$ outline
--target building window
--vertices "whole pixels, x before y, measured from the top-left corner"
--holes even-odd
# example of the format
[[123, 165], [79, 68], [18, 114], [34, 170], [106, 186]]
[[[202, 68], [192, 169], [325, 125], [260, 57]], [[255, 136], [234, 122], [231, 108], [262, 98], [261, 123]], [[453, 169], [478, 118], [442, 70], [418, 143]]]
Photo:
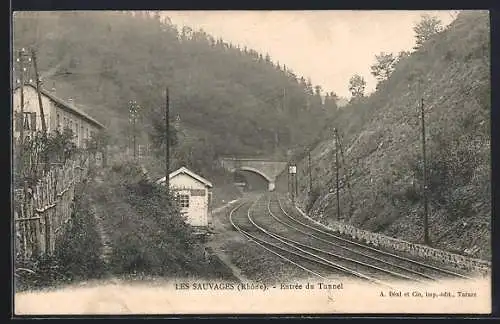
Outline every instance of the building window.
[[61, 114], [57, 113], [56, 120], [57, 126], [57, 130], [60, 131], [61, 131], [60, 115]]
[[34, 112], [30, 113], [31, 125], [30, 124], [31, 128], [31, 131], [36, 131], [37, 121], [36, 114], [37, 113]]
[[189, 206], [189, 204], [190, 196], [185, 194], [179, 194], [178, 197], [179, 207], [184, 208], [190, 207]]
[[21, 113], [19, 112], [15, 112], [15, 129], [16, 131], [20, 131], [23, 126], [23, 117]]
[[19, 113], [16, 117], [16, 127], [19, 132], [23, 127], [23, 130], [30, 131], [36, 131], [36, 113], [34, 112], [24, 112], [24, 116]]

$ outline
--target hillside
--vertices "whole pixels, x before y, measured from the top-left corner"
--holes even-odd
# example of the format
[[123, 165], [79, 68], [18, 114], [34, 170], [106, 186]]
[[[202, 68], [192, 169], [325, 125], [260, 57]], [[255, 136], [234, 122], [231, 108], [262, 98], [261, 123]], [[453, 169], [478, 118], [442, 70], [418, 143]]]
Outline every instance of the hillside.
[[40, 66], [46, 87], [56, 86], [56, 94], [64, 98], [71, 98], [108, 126], [116, 146], [125, 146], [130, 128], [128, 124], [129, 100], [136, 100], [141, 107], [141, 120], [138, 127], [142, 143], [164, 132], [160, 122], [165, 100], [165, 88], [169, 86], [172, 119], [179, 115], [182, 121], [183, 131], [191, 136], [192, 142], [202, 141], [211, 145], [193, 146], [184, 142], [176, 149], [183, 159], [190, 159], [189, 152], [197, 151], [203, 158], [203, 164], [193, 161], [195, 170], [211, 163], [218, 155], [241, 154], [253, 156], [264, 155], [282, 155], [292, 146], [301, 146], [316, 135], [316, 130], [324, 124], [325, 116], [336, 110], [334, 101], [328, 99], [323, 106], [321, 99], [321, 90], [283, 65], [272, 61], [268, 55], [245, 48], [239, 48], [220, 39], [216, 39], [202, 31], [194, 31], [187, 27], [180, 29], [168, 20], [152, 13], [142, 12], [40, 12], [36, 13], [16, 13], [14, 20], [14, 48], [28, 46], [37, 48]]
[[[341, 220], [362, 228], [422, 243], [422, 216], [423, 210], [422, 187], [422, 145], [419, 103], [422, 97], [425, 109], [427, 151], [430, 236], [433, 246], [486, 259], [491, 259], [490, 240], [491, 216], [490, 153], [490, 90], [489, 13], [463, 12], [447, 29], [439, 33], [410, 55], [399, 61], [389, 79], [382, 83], [374, 94], [345, 106], [328, 123], [322, 134], [322, 139], [311, 153], [312, 163], [313, 193], [308, 195], [307, 159], [302, 159], [299, 164], [300, 202], [316, 218], [326, 222], [337, 218], [337, 204], [335, 192], [335, 151], [331, 129], [336, 127], [341, 135], [345, 161], [340, 169], [341, 185], [346, 184], [340, 189]], [[282, 175], [280, 186], [286, 188], [286, 175]], [[351, 187], [351, 198], [347, 184]]]

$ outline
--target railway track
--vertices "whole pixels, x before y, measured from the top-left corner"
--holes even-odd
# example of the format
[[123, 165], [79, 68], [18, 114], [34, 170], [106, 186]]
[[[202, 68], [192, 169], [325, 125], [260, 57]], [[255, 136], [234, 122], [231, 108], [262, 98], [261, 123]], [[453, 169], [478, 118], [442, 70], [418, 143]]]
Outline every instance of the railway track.
[[[249, 204], [244, 202], [233, 209], [230, 213], [229, 218], [232, 226], [245, 237], [259, 246], [275, 255], [279, 258], [284, 260], [298, 267], [308, 273], [314, 276], [323, 279], [327, 279], [323, 275], [294, 261], [289, 257], [291, 256], [298, 255], [287, 249], [277, 246], [277, 245], [258, 237], [247, 230], [243, 229], [241, 225], [237, 225], [233, 218], [235, 213], [241, 209], [245, 204]], [[311, 261], [306, 258], [305, 257], [306, 261]]]
[[[439, 280], [444, 277], [468, 278], [466, 276], [383, 251], [360, 243], [349, 240], [328, 232], [292, 215], [284, 209], [278, 196], [273, 204], [273, 198], [263, 195], [253, 201], [247, 201], [237, 206], [231, 211], [229, 216], [232, 226], [244, 236], [266, 250], [280, 258], [300, 268], [311, 275], [324, 279], [333, 275], [340, 275], [353, 277], [382, 286], [390, 287], [389, 282], [402, 281], [422, 282]], [[261, 201], [265, 196], [266, 202]]]
[[313, 238], [322, 243], [343, 251], [347, 251], [356, 255], [360, 258], [372, 262], [400, 269], [419, 277], [434, 281], [442, 279], [472, 279], [465, 274], [453, 271], [415, 260], [376, 248], [371, 246], [347, 239], [339, 235], [326, 231], [302, 216], [298, 217], [293, 216], [284, 209], [280, 199], [277, 196], [276, 201], [282, 217], [276, 217], [276, 213], [272, 215], [276, 221], [284, 223], [291, 229]]
[[[322, 255], [311, 246], [302, 246], [294, 241], [271, 232], [256, 223], [252, 216], [255, 208], [261, 199], [257, 199], [251, 203], [245, 202], [233, 209], [229, 216], [232, 226], [244, 236], [256, 243], [261, 247], [269, 251], [280, 258], [291, 263], [312, 275], [324, 279], [331, 278], [332, 275], [341, 276], [355, 277], [364, 281], [391, 288], [390, 284], [386, 281], [387, 277], [383, 278], [371, 276], [333, 261], [324, 255]], [[247, 205], [246, 213], [238, 213], [238, 210]], [[235, 217], [236, 213], [239, 216]]]

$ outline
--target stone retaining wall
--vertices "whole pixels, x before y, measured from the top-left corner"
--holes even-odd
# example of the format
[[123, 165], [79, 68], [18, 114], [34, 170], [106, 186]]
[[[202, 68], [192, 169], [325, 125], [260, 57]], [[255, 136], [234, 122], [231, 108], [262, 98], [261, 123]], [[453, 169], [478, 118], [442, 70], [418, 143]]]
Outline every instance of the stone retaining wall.
[[384, 235], [359, 229], [351, 225], [339, 222], [333, 221], [327, 226], [312, 219], [303, 212], [299, 207], [295, 206], [299, 213], [310, 220], [323, 227], [351, 237], [352, 239], [369, 244], [375, 247], [379, 247], [391, 250], [409, 253], [413, 256], [437, 261], [443, 264], [451, 265], [458, 269], [462, 269], [474, 273], [485, 275], [490, 274], [491, 270], [491, 262], [484, 260], [471, 258], [419, 244], [409, 242]]

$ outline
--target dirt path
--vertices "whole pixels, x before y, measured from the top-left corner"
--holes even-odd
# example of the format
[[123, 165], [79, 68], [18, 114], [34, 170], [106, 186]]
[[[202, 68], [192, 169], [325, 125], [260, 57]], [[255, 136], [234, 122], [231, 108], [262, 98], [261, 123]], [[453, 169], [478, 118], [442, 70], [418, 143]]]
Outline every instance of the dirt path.
[[228, 235], [226, 227], [221, 223], [220, 219], [227, 216], [225, 215], [238, 204], [239, 200], [234, 200], [220, 207], [216, 208], [212, 211], [212, 219], [214, 231], [215, 232], [213, 238], [206, 244], [211, 250], [231, 271], [236, 278], [241, 282], [249, 282], [250, 280], [243, 275], [240, 269], [231, 262], [229, 257], [225, 251], [223, 247], [227, 240], [227, 235]]
[[[111, 244], [111, 240], [107, 230], [104, 224], [104, 218], [103, 212], [95, 208], [95, 204], [92, 204], [92, 211], [96, 221], [97, 228], [100, 238], [102, 244], [101, 247], [101, 251], [100, 255], [101, 259], [107, 267], [109, 264], [110, 260], [113, 250]], [[96, 175], [95, 182], [99, 184], [103, 184], [103, 180], [100, 175]], [[89, 199], [92, 200], [92, 198]]]

